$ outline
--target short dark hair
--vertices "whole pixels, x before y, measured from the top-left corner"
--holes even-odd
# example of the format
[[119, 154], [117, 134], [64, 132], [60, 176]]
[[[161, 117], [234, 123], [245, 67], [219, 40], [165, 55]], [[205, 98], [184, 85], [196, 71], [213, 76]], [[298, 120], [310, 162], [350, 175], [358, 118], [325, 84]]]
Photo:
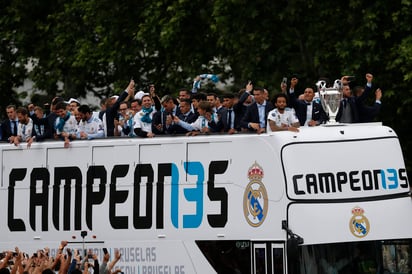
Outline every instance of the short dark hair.
[[261, 91], [263, 93], [264, 92], [264, 88], [260, 87], [255, 87], [254, 86], [253, 91], [257, 90], [255, 91]]
[[199, 93], [197, 93], [193, 94], [192, 99], [194, 99], [198, 101], [205, 101], [207, 98], [206, 94], [201, 92]]
[[213, 92], [210, 92], [206, 95], [208, 96], [212, 96], [216, 99], [217, 98], [217, 94]]
[[190, 105], [191, 105], [192, 101], [191, 103], [191, 99], [187, 99], [189, 98], [180, 100], [180, 103], [184, 102], [182, 103], [186, 103]]
[[58, 102], [55, 106], [55, 108], [56, 110], [61, 109], [66, 109], [67, 105], [67, 103], [63, 101]]
[[56, 97], [54, 98], [53, 98], [51, 103], [52, 105], [56, 105], [61, 102], [64, 102], [64, 99], [61, 97]]
[[282, 97], [285, 98], [287, 104], [288, 100], [287, 95], [283, 93], [279, 93], [275, 95], [274, 100], [273, 102], [276, 103], [278, 98]]
[[191, 91], [187, 90], [189, 89], [184, 88], [180, 88], [178, 91], [179, 94], [182, 90], [183, 91], [187, 94], [190, 95], [192, 95]]
[[130, 102], [129, 100], [129, 105], [130, 105], [135, 102], [137, 102], [139, 106], [140, 104], [141, 106], [141, 100], [140, 100], [136, 98], [132, 99]]
[[23, 115], [28, 115], [28, 110], [24, 107], [19, 107], [16, 111], [16, 113], [21, 113]]
[[91, 113], [91, 110], [89, 106], [85, 104], [83, 105], [82, 105], [78, 107], [78, 111], [84, 114], [89, 113]]
[[236, 96], [232, 93], [225, 93], [226, 94], [223, 94], [222, 98], [225, 99], [223, 98], [234, 99], [235, 97]]
[[0, 269], [0, 274], [10, 274], [10, 270], [6, 267]]

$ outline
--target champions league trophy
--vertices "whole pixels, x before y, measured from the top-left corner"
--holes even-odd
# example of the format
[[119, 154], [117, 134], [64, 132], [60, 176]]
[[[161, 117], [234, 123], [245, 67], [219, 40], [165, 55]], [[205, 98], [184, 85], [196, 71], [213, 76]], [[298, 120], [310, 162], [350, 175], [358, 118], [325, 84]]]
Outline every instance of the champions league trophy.
[[329, 116], [329, 120], [326, 124], [336, 124], [338, 123], [335, 119], [339, 109], [340, 102], [343, 96], [342, 93], [342, 85], [341, 80], [337, 79], [334, 83], [333, 87], [326, 87], [326, 82], [322, 80], [317, 82], [316, 85], [318, 90], [321, 103], [325, 111]]

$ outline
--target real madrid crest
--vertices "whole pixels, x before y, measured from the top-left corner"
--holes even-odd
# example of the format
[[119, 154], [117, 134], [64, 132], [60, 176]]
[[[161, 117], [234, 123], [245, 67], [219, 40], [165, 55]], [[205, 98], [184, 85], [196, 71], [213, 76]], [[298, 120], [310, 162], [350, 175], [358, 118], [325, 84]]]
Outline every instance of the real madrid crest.
[[249, 168], [248, 173], [249, 183], [246, 188], [244, 194], [243, 205], [244, 211], [244, 215], [247, 221], [251, 226], [256, 227], [260, 226], [264, 221], [266, 217], [268, 208], [268, 201], [267, 192], [265, 187], [262, 181], [264, 174], [262, 167], [256, 162]]
[[356, 207], [352, 209], [352, 213], [353, 215], [350, 221], [349, 225], [351, 233], [355, 236], [360, 238], [364, 237], [368, 234], [370, 230], [370, 226], [369, 221], [365, 215], [364, 217], [364, 211], [361, 207]]

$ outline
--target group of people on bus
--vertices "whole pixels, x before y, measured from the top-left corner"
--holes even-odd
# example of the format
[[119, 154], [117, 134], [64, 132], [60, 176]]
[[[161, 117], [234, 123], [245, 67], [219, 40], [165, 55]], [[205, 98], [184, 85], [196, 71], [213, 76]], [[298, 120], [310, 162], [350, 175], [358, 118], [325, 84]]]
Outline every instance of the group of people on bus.
[[68, 242], [62, 240], [54, 255], [48, 247], [39, 250], [32, 254], [27, 254], [16, 247], [14, 251], [4, 251], [0, 253], [0, 274], [52, 274], [56, 273], [67, 274], [86, 274], [90, 273], [99, 274], [114, 274], [121, 273], [121, 268], [115, 268], [116, 263], [120, 261], [121, 255], [120, 251], [116, 249], [114, 252], [114, 258], [110, 261], [110, 254], [106, 249], [104, 250], [101, 262], [99, 262], [99, 254], [95, 253], [90, 249], [83, 256], [79, 250], [73, 249], [67, 247]]
[[[133, 79], [121, 94], [106, 99], [99, 112], [95, 112], [86, 104], [81, 105], [77, 99], [72, 98], [68, 101], [60, 97], [55, 97], [50, 104], [50, 109], [45, 111], [42, 107], [30, 104], [26, 107], [7, 106], [7, 119], [1, 122], [0, 132], [1, 140], [19, 146], [23, 141], [29, 148], [34, 141], [42, 141], [46, 139], [59, 139], [64, 141], [64, 146], [68, 148], [72, 140], [86, 140], [118, 136], [125, 137], [152, 137], [162, 135], [194, 135], [210, 133], [225, 133], [254, 132], [259, 133], [287, 130], [296, 132], [303, 126], [316, 126], [327, 122], [329, 118], [320, 101], [319, 96], [313, 87], [306, 87], [303, 92], [296, 90], [299, 79], [297, 75], [292, 75], [289, 84], [283, 81], [280, 87], [281, 91], [270, 100], [268, 91], [264, 88], [256, 87], [250, 81], [238, 94], [228, 93], [219, 96], [215, 93], [204, 93], [197, 90], [182, 89], [178, 91], [178, 98], [168, 94], [160, 98], [156, 93], [154, 85], [150, 85], [147, 93], [141, 91], [135, 92], [135, 84]], [[380, 89], [375, 90], [375, 102], [371, 106], [366, 103], [372, 89], [373, 74], [365, 74], [366, 86], [350, 88], [351, 79], [347, 75], [341, 78], [343, 96], [336, 118], [337, 122], [348, 123], [372, 122], [380, 111], [382, 93]]]

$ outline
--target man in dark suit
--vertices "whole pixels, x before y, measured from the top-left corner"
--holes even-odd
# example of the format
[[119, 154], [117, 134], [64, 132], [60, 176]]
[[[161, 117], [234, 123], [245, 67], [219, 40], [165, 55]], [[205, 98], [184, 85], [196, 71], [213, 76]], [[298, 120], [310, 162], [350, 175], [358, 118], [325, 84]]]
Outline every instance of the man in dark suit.
[[264, 89], [256, 87], [253, 89], [253, 93], [255, 102], [248, 106], [245, 114], [242, 118], [241, 123], [242, 130], [251, 132], [255, 132], [259, 134], [266, 132], [267, 116], [269, 112], [274, 108], [273, 104], [269, 101], [266, 101], [264, 97]]
[[159, 111], [158, 111], [153, 115], [152, 124], [152, 132], [156, 134], [156, 135], [160, 135], [169, 134], [169, 128], [171, 127], [173, 119], [173, 116], [177, 115], [177, 107], [174, 101], [174, 98], [170, 95], [166, 95], [161, 98], [160, 102], [161, 102], [163, 108]]
[[227, 93], [223, 95], [223, 106], [224, 106], [220, 112], [220, 116], [218, 124], [218, 131], [225, 132], [232, 134], [236, 133], [241, 131], [240, 121], [243, 116], [243, 102], [239, 101], [235, 103], [235, 95], [231, 93]]
[[113, 96], [107, 100], [105, 114], [104, 112], [104, 117], [103, 122], [105, 122], [105, 129], [107, 137], [111, 137], [114, 136], [114, 126], [115, 128], [114, 122], [116, 115], [117, 117], [119, 106], [120, 108], [120, 103], [126, 100], [126, 98], [133, 98], [134, 96], [135, 85], [134, 80], [131, 80], [126, 90], [121, 93], [120, 96]]
[[354, 96], [352, 96], [352, 93], [350, 88], [349, 85], [343, 85], [343, 98], [340, 103], [337, 115], [336, 116], [336, 121], [340, 123], [355, 123], [359, 122], [359, 116], [357, 106], [357, 104]]
[[[177, 113], [177, 117], [181, 120], [185, 122], [190, 124], [196, 121], [197, 117], [197, 115], [191, 111], [191, 99], [181, 99], [180, 101], [179, 108], [180, 110], [178, 115]], [[174, 122], [168, 130], [168, 134], [184, 134], [188, 132], [189, 131], [182, 127], [175, 123]]]
[[49, 120], [44, 116], [44, 112], [42, 108], [38, 106], [37, 105], [34, 109], [34, 113], [31, 117], [33, 121], [33, 137], [34, 135], [37, 142], [53, 138], [53, 134], [52, 125], [50, 125]]
[[356, 97], [362, 96], [363, 100], [357, 100], [358, 106], [359, 119], [361, 123], [373, 122], [375, 118], [379, 113], [382, 105], [381, 100], [382, 96], [382, 92], [380, 88], [378, 88], [375, 92], [375, 100], [373, 104], [371, 105], [367, 104], [366, 100], [368, 99], [363, 96], [365, 90], [365, 88], [360, 86], [356, 86], [353, 90]]
[[[296, 93], [290, 90], [288, 91], [288, 95], [291, 106], [295, 109], [296, 115], [299, 120], [300, 126], [316, 126], [324, 123], [329, 119], [321, 104], [313, 100], [314, 96], [315, 96], [314, 89], [308, 86], [304, 91], [303, 96], [303, 100], [299, 100], [296, 95]], [[286, 84], [282, 84], [282, 91], [286, 89]]]
[[6, 142], [10, 142], [10, 137], [13, 136], [17, 136], [18, 125], [18, 121], [16, 111], [16, 106], [12, 105], [6, 106], [6, 110], [8, 118], [4, 120], [1, 124], [2, 139], [1, 140]]
[[360, 121], [359, 111], [359, 107], [364, 101], [368, 96], [372, 89], [372, 85], [373, 75], [368, 73], [367, 73], [365, 77], [367, 81], [367, 83], [363, 92], [360, 96], [353, 96], [349, 84], [349, 76], [345, 76], [340, 79], [343, 85], [343, 98], [340, 103], [338, 112], [336, 116], [336, 121], [342, 123], [359, 123]]

